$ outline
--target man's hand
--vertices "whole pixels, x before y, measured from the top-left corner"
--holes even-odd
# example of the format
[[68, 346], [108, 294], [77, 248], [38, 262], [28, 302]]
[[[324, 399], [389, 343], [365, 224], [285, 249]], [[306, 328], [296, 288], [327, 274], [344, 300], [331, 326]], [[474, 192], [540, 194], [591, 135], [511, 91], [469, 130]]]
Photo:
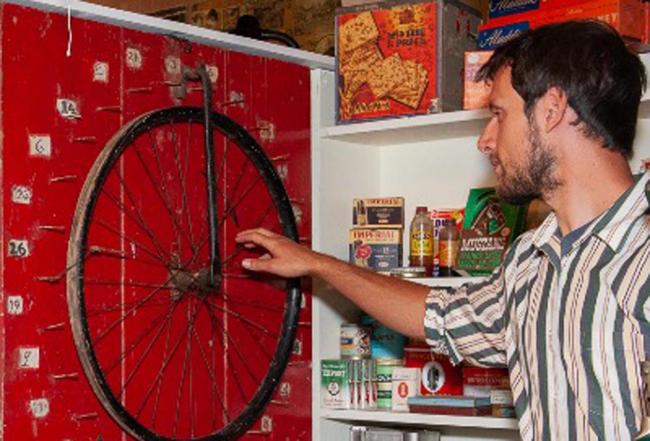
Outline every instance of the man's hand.
[[267, 254], [257, 259], [243, 259], [242, 264], [247, 270], [265, 272], [288, 278], [307, 276], [313, 275], [318, 265], [319, 260], [322, 256], [308, 248], [301, 245], [284, 236], [272, 232], [263, 228], [241, 231], [234, 240], [248, 248], [259, 246], [267, 250]]

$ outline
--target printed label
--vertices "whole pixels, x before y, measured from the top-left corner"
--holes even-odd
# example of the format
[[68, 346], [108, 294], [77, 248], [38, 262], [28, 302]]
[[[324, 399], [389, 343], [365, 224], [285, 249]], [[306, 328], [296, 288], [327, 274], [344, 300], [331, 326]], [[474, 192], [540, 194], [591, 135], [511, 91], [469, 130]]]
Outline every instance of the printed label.
[[494, 18], [532, 10], [539, 9], [540, 4], [539, 0], [491, 0], [489, 3], [489, 18]]
[[42, 418], [48, 415], [50, 409], [49, 406], [49, 401], [44, 398], [39, 399], [31, 400], [29, 405], [32, 415], [37, 418]]
[[51, 137], [48, 135], [29, 135], [29, 152], [30, 156], [44, 157], [48, 158], [51, 157], [52, 148], [51, 143]]
[[26, 186], [12, 186], [12, 202], [19, 204], [27, 205], [31, 204], [32, 194], [32, 189]]
[[78, 105], [74, 100], [68, 99], [57, 99], [56, 106], [59, 113], [62, 117], [69, 119], [76, 119], [81, 118]]
[[22, 296], [8, 296], [7, 301], [6, 307], [8, 315], [22, 315], [24, 310], [24, 305]]
[[30, 254], [28, 242], [27, 240], [9, 240], [8, 245], [8, 256], [13, 257], [24, 258], [29, 256]]
[[217, 67], [215, 66], [209, 65], [205, 67], [209, 78], [212, 83], [216, 83], [218, 79], [219, 75], [219, 71]]
[[19, 348], [19, 356], [18, 367], [21, 369], [38, 369], [40, 360], [38, 347], [27, 347], [23, 348]]
[[134, 48], [126, 48], [126, 62], [128, 67], [135, 70], [138, 70], [142, 68], [143, 60], [141, 53], [138, 49]]
[[100, 82], [107, 83], [109, 78], [109, 67], [108, 63], [96, 61], [93, 66], [93, 82]]
[[180, 58], [173, 56], [169, 56], [165, 58], [164, 64], [166, 72], [171, 75], [181, 75], [181, 62]]
[[516, 37], [529, 29], [529, 22], [520, 22], [509, 25], [481, 31], [478, 38], [478, 48], [482, 50], [489, 49], [494, 49], [499, 46]]
[[411, 249], [411, 255], [418, 256], [433, 256], [433, 237], [432, 233], [427, 232], [423, 231], [424, 232], [417, 232], [411, 233]]

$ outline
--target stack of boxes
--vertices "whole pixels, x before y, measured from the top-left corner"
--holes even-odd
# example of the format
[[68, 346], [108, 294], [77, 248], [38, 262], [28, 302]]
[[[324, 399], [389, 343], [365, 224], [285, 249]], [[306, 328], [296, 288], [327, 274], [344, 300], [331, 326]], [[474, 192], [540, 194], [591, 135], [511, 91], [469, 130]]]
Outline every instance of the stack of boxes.
[[570, 20], [593, 19], [600, 20], [614, 27], [632, 48], [640, 52], [650, 51], [650, 2], [646, 0], [529, 0], [523, 1], [501, 0], [489, 0], [488, 21], [479, 27], [478, 42], [478, 50], [465, 52], [465, 69], [463, 110], [484, 108], [488, 105], [489, 86], [482, 82], [474, 81], [476, 73], [490, 57], [494, 49], [527, 30], [547, 24]]
[[355, 265], [367, 268], [383, 273], [389, 274], [391, 269], [401, 266], [403, 256], [402, 252], [404, 220], [404, 197], [387, 197], [383, 198], [353, 199], [353, 226], [349, 234], [349, 261]]

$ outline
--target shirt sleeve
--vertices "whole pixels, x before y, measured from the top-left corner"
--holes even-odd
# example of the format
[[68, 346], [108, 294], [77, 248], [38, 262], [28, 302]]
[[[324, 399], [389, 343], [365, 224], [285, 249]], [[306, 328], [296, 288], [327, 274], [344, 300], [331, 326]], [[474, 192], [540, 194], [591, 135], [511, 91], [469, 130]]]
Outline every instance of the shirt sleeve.
[[431, 290], [426, 298], [424, 323], [426, 340], [434, 351], [449, 356], [453, 363], [457, 364], [464, 360], [474, 365], [489, 367], [502, 367], [506, 365], [505, 340], [505, 272], [503, 265], [494, 271], [486, 281], [473, 284], [466, 284], [456, 289], [447, 288]]

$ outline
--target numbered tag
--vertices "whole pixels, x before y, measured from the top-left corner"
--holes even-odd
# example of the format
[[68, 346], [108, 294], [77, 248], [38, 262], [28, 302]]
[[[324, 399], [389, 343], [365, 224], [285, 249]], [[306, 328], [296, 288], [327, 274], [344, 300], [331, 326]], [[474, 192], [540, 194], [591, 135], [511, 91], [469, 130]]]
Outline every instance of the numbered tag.
[[68, 99], [57, 99], [57, 109], [60, 115], [65, 118], [70, 119], [76, 119], [81, 118], [78, 105], [74, 100]]
[[93, 81], [96, 82], [108, 83], [109, 77], [109, 67], [108, 63], [96, 61], [93, 66]]
[[302, 355], [302, 347], [303, 349], [302, 341], [298, 339], [297, 338], [294, 342], [292, 350], [292, 353], [295, 355]]
[[181, 75], [181, 62], [180, 58], [173, 56], [169, 56], [165, 58], [164, 64], [166, 72], [171, 75]]
[[22, 315], [24, 310], [24, 304], [22, 296], [8, 296], [7, 301], [6, 308], [8, 315]]
[[9, 240], [8, 245], [8, 256], [13, 257], [24, 258], [30, 255], [28, 240], [20, 240], [16, 239], [14, 240]]
[[48, 135], [29, 135], [29, 152], [30, 156], [43, 157], [50, 158], [52, 150], [51, 141], [51, 137]]
[[21, 369], [38, 369], [40, 360], [38, 347], [27, 347], [23, 348], [19, 348], [19, 356], [18, 367]]
[[276, 164], [276, 170], [279, 177], [283, 182], [285, 182], [288, 176], [288, 164], [284, 163], [280, 164]]
[[30, 187], [24, 186], [12, 186], [12, 202], [17, 204], [30, 205], [32, 198], [32, 191]]
[[306, 297], [304, 293], [302, 293], [301, 296], [301, 301], [300, 308], [302, 309], [306, 308], [306, 303], [307, 305], [306, 298]]
[[210, 65], [209, 65], [205, 67], [209, 78], [212, 83], [216, 83], [218, 79], [219, 75], [219, 71], [218, 67]]
[[126, 48], [126, 62], [128, 67], [135, 70], [138, 70], [142, 68], [143, 60], [142, 54], [138, 49], [134, 48]]
[[273, 421], [271, 417], [266, 415], [261, 418], [260, 427], [261, 432], [266, 433], [272, 433], [273, 429]]
[[43, 418], [48, 415], [50, 410], [49, 401], [43, 397], [39, 399], [31, 400], [29, 404], [32, 415], [36, 418]]

